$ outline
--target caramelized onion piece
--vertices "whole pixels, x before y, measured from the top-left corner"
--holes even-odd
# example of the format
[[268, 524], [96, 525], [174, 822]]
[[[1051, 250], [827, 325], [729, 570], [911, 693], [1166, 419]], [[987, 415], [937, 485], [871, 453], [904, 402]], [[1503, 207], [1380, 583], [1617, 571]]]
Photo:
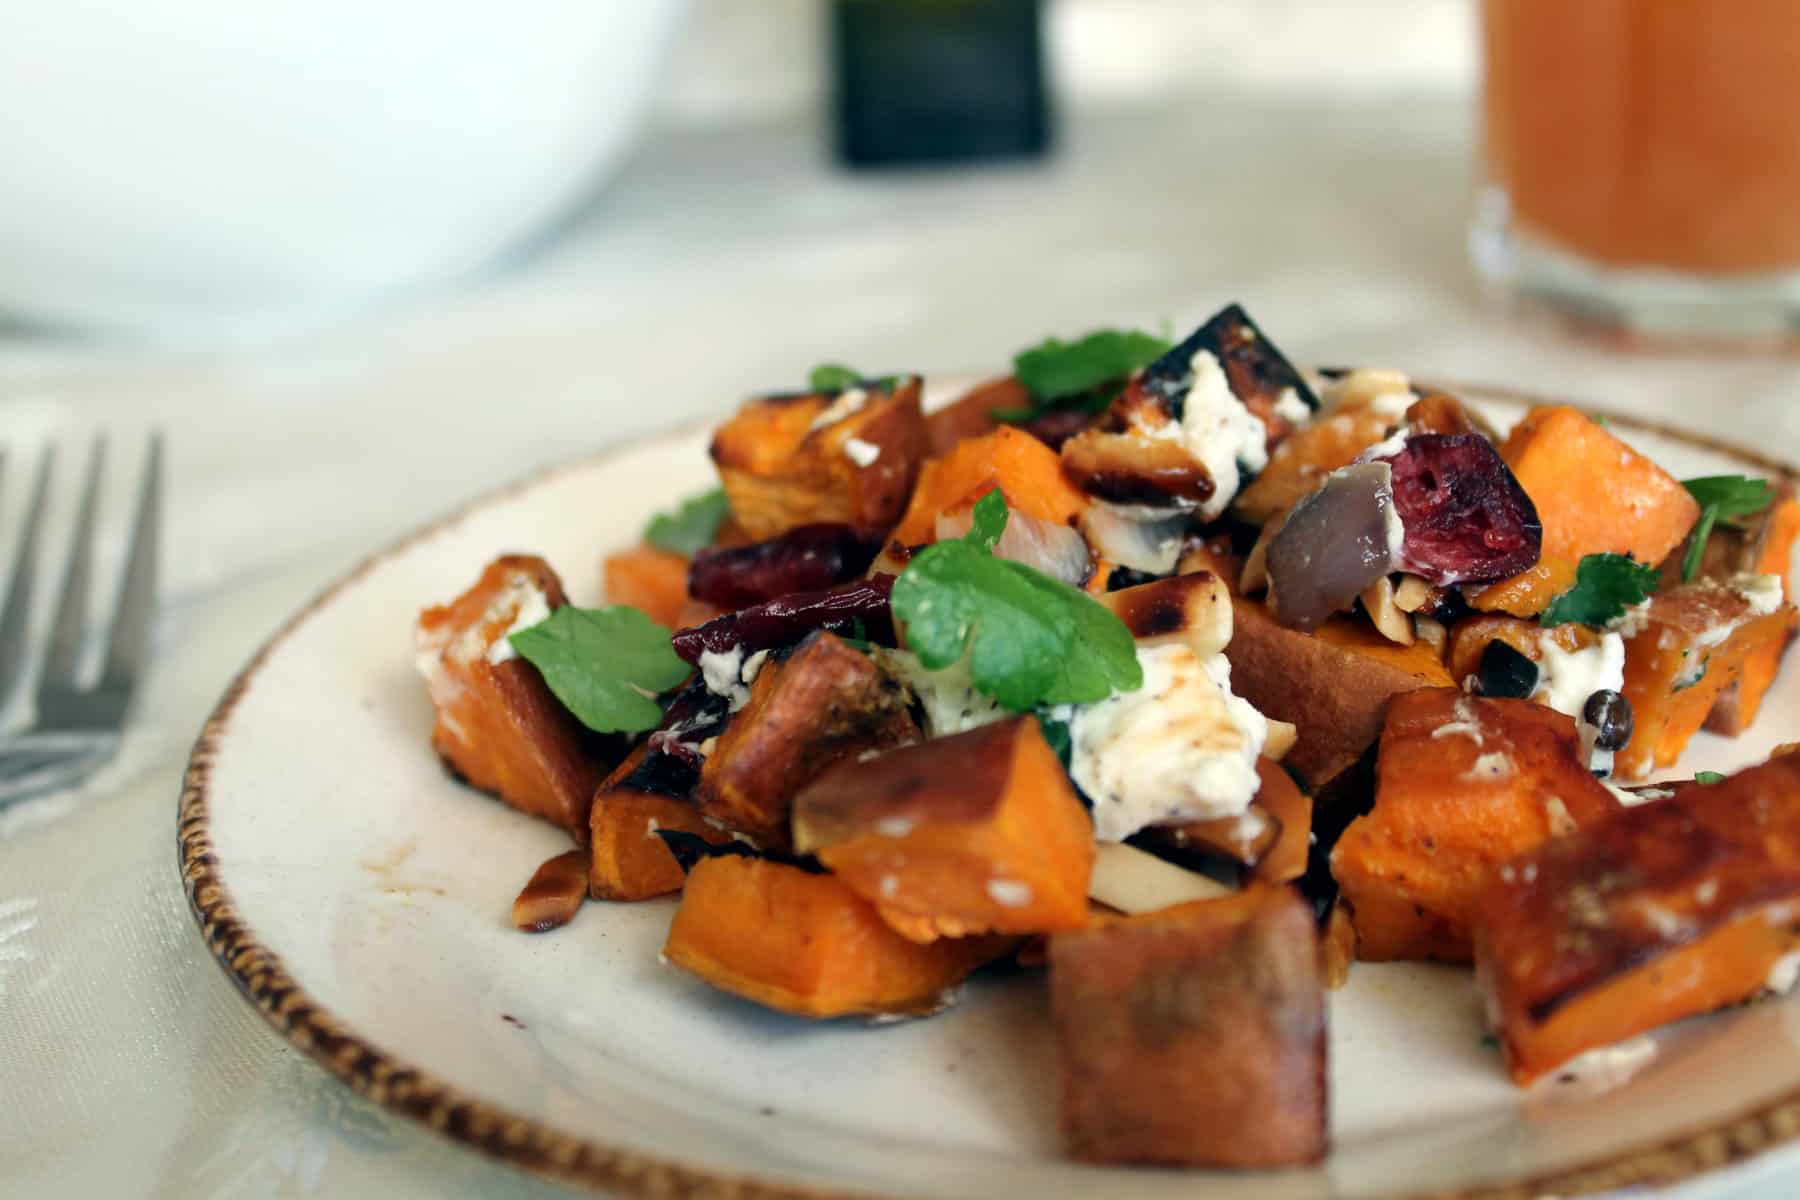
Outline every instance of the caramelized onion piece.
[[1369, 586], [1398, 568], [1398, 544], [1391, 469], [1385, 461], [1355, 465], [1333, 472], [1319, 490], [1298, 504], [1268, 546], [1266, 557], [1273, 613], [1282, 625], [1311, 630], [1333, 613], [1345, 609]]
[[[1082, 586], [1092, 573], [1093, 565], [1088, 545], [1079, 532], [1069, 526], [1039, 519], [1012, 509], [1002, 534], [993, 551], [995, 556], [1024, 564], [1071, 586]], [[956, 515], [944, 514], [937, 519], [936, 532], [939, 541], [957, 538], [966, 534], [972, 526], [972, 513], [966, 511]]]
[[1182, 537], [1189, 520], [1184, 512], [1148, 517], [1138, 516], [1102, 501], [1095, 501], [1079, 517], [1083, 534], [1100, 557], [1126, 568], [1155, 576], [1166, 575], [1174, 571], [1180, 558]]

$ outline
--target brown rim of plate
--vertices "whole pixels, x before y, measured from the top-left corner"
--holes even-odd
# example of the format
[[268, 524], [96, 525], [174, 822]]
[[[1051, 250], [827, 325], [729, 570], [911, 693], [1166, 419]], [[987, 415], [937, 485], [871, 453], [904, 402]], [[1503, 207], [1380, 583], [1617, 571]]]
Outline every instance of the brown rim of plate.
[[[568, 472], [596, 467], [640, 447], [634, 442], [544, 469], [485, 493], [371, 556], [319, 593], [280, 627], [238, 673], [201, 729], [184, 775], [178, 815], [178, 846], [184, 887], [203, 938], [229, 978], [277, 1031], [361, 1096], [520, 1169], [632, 1197], [757, 1200], [876, 1200], [878, 1194], [801, 1187], [700, 1169], [565, 1133], [474, 1097], [366, 1042], [310, 998], [239, 916], [221, 878], [208, 827], [210, 768], [239, 699], [269, 656], [313, 614], [383, 563], [478, 511]], [[1532, 1200], [1547, 1193], [1573, 1197], [1635, 1185], [1666, 1185], [1723, 1167], [1800, 1137], [1800, 1088], [1727, 1119], [1538, 1176], [1442, 1190], [1395, 1194], [1392, 1200]], [[1594, 407], [1582, 407], [1621, 428], [1662, 436], [1733, 457], [1773, 475], [1793, 477], [1794, 467], [1722, 439]], [[1556, 402], [1505, 388], [1461, 385], [1443, 388], [1455, 394], [1523, 407]], [[686, 425], [655, 436], [665, 438], [691, 433], [698, 425]]]

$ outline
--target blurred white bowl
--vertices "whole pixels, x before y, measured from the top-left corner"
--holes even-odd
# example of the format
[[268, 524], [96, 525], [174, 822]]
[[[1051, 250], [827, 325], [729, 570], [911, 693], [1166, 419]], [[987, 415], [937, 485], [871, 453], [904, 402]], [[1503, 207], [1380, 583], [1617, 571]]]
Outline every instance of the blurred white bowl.
[[438, 284], [487, 265], [572, 206], [626, 151], [642, 123], [685, 0], [521, 0], [503, 5], [450, 0], [188, 0], [168, 5], [129, 0], [60, 0], [11, 7], [0, 49], [0, 314], [54, 323], [184, 336], [323, 320], [386, 297]]

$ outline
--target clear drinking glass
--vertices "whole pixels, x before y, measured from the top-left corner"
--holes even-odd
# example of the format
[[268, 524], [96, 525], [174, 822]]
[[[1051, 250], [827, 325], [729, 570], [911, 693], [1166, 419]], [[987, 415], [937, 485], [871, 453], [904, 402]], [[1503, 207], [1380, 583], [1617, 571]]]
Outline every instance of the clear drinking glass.
[[1490, 283], [1525, 304], [1641, 336], [1734, 341], [1789, 341], [1800, 337], [1800, 0], [1482, 0], [1481, 183], [1470, 236], [1476, 270]]

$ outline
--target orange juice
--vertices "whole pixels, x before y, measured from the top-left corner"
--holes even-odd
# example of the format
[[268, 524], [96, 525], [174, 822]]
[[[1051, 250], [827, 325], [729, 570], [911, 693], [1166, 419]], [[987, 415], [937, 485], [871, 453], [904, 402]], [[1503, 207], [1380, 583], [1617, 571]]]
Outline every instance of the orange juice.
[[1505, 193], [1508, 220], [1516, 233], [1603, 268], [1649, 268], [1713, 277], [1756, 275], [1800, 268], [1800, 0], [1482, 0], [1485, 79], [1483, 141], [1488, 182]]

